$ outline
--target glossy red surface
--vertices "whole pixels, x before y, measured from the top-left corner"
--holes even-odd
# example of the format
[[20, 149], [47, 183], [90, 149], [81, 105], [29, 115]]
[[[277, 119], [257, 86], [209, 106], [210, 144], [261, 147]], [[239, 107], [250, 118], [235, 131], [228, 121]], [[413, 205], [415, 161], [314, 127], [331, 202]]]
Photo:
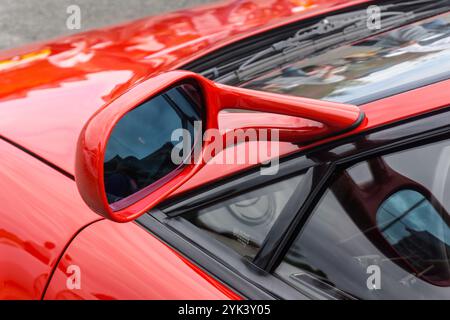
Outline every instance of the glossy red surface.
[[[174, 191], [202, 168], [207, 160], [204, 156], [178, 170], [178, 174], [168, 177], [156, 188], [152, 185], [145, 188], [133, 195], [134, 201], [126, 200], [128, 205], [118, 208], [114, 208], [108, 203], [104, 181], [104, 160], [109, 139], [114, 128], [123, 116], [130, 111], [155, 96], [179, 84], [193, 81], [198, 86], [203, 94], [204, 106], [206, 113], [203, 125], [206, 130], [213, 129], [219, 129], [219, 113], [226, 109], [243, 109], [260, 112], [271, 113], [266, 122], [259, 123], [254, 129], [266, 128], [269, 126], [280, 131], [279, 136], [280, 141], [286, 141], [298, 143], [304, 143], [309, 141], [313, 138], [317, 139], [353, 128], [362, 121], [364, 114], [356, 106], [263, 92], [217, 84], [195, 73], [184, 71], [171, 71], [159, 75], [138, 84], [94, 114], [83, 129], [79, 138], [76, 156], [75, 179], [80, 193], [90, 208], [102, 216], [118, 222], [127, 222], [135, 219], [163, 201]], [[298, 131], [287, 123], [275, 127], [270, 121], [276, 114], [312, 120], [314, 125], [318, 122], [322, 123], [323, 127], [314, 126], [310, 132], [303, 127]], [[202, 155], [212, 141], [203, 141]], [[235, 144], [224, 134], [224, 142]], [[280, 119], [291, 120], [285, 118], [281, 118], [276, 122], [281, 123]], [[247, 120], [243, 125], [249, 125]], [[137, 194], [142, 194], [137, 198]]]
[[295, 21], [365, 1], [329, 0], [245, 0], [225, 2], [164, 15], [160, 17], [152, 17], [106, 29], [96, 30], [0, 53], [0, 133], [52, 162], [73, 175], [76, 142], [81, 130], [88, 119], [99, 109], [137, 83], [162, 72], [174, 69], [231, 42]]
[[[45, 296], [45, 299], [241, 299], [238, 295], [208, 275], [164, 244], [134, 223], [120, 224], [105, 220], [94, 224], [82, 231], [77, 238], [69, 247], [60, 262]], [[68, 277], [67, 269], [71, 264], [80, 267], [80, 280], [81, 288], [69, 290], [66, 284]]]
[[100, 218], [84, 204], [73, 181], [58, 172], [6, 142], [0, 139], [0, 200], [1, 204], [0, 209], [0, 299], [41, 299], [45, 286], [63, 251], [67, 242], [74, 236], [81, 226], [86, 225]]
[[[170, 249], [133, 223], [121, 224], [105, 221], [94, 224], [85, 229], [70, 246], [59, 265], [46, 294], [45, 299], [142, 299], [148, 298], [161, 299], [169, 297], [177, 299], [190, 298], [237, 298], [233, 293]], [[367, 116], [366, 121], [354, 132], [359, 132], [395, 121], [450, 105], [450, 93], [446, 90], [450, 85], [450, 80], [442, 82], [371, 103], [362, 107]], [[80, 290], [68, 290], [66, 284], [68, 277], [67, 268], [71, 263], [81, 267], [82, 286]], [[208, 165], [192, 179], [197, 179], [194, 183], [205, 183], [213, 172], [227, 167], [215, 165]], [[221, 172], [222, 177], [244, 168], [244, 166], [233, 166]], [[320, 143], [333, 140], [330, 138]], [[99, 274], [96, 270], [103, 270]]]
[[[306, 146], [299, 146], [289, 143], [279, 143], [279, 154], [283, 156], [300, 151], [353, 134], [357, 133], [390, 123], [411, 117], [444, 107], [450, 106], [450, 80], [446, 80], [441, 82], [375, 101], [360, 107], [365, 114], [365, 119], [361, 125], [354, 131], [325, 139]], [[216, 180], [225, 178], [242, 170], [248, 169], [251, 165], [240, 164], [236, 165], [224, 164], [217, 164], [212, 161], [205, 166], [185, 184], [171, 194], [171, 198], [189, 191], [207, 183], [210, 183]], [[223, 118], [223, 128], [229, 126], [233, 127], [233, 119], [229, 119]]]
[[[214, 104], [212, 82], [204, 80], [200, 75], [184, 71], [173, 71], [159, 75], [137, 85], [98, 111], [87, 123], [80, 135], [76, 154], [75, 177], [80, 194], [92, 210], [105, 217], [118, 222], [127, 222], [135, 219], [165, 199], [174, 190], [193, 175], [197, 171], [201, 163], [187, 165], [179, 174], [168, 180], [157, 189], [152, 191], [124, 208], [114, 210], [109, 204], [105, 193], [104, 176], [104, 161], [107, 145], [112, 131], [120, 119], [128, 112], [152, 97], [179, 83], [189, 80], [198, 82], [205, 93], [204, 99], [207, 104]], [[147, 188], [143, 188], [139, 193], [145, 192]], [[208, 90], [205, 85], [212, 88]]]
[[[277, 114], [307, 119], [324, 124], [321, 132], [313, 131], [317, 138], [318, 138], [354, 127], [358, 121], [361, 121], [364, 115], [358, 107], [351, 105], [317, 100], [258, 91], [242, 88], [229, 86], [220, 84], [216, 84], [220, 96], [220, 109], [213, 112], [213, 119], [210, 121], [219, 121], [217, 114], [222, 110], [230, 109], [249, 110], [259, 112]], [[309, 137], [301, 136], [303, 132], [295, 134], [294, 132], [292, 138], [288, 137], [290, 132], [282, 132], [289, 124], [287, 123], [278, 127], [280, 134], [284, 133], [287, 141], [292, 141], [298, 143], [303, 143], [308, 142]], [[262, 127], [273, 125], [269, 117]], [[219, 122], [213, 127], [220, 127]], [[296, 137], [300, 140], [295, 141]]]
[[[75, 145], [80, 132], [85, 123], [95, 112], [139, 82], [164, 71], [172, 70], [228, 43], [297, 20], [365, 1], [246, 0], [228, 2], [137, 21], [133, 23], [85, 33], [0, 53], [0, 134], [20, 144], [70, 173], [74, 174]], [[53, 269], [58, 265], [45, 296], [49, 299], [64, 298], [108, 299], [115, 298], [239, 298], [194, 265], [133, 223], [117, 224], [107, 221], [96, 222], [83, 230], [70, 245], [59, 264], [58, 260], [65, 247], [78, 232], [98, 218], [84, 203], [78, 192], [74, 181], [8, 143], [0, 140], [0, 274], [0, 298], [40, 299]], [[355, 133], [450, 105], [450, 79], [439, 83], [374, 102], [362, 107], [367, 118]], [[175, 192], [173, 196], [244, 169], [245, 165], [222, 165], [212, 164], [206, 166]], [[67, 266], [73, 263], [80, 265], [82, 274], [81, 290], [67, 290]], [[302, 150], [290, 143], [281, 143], [280, 155]], [[224, 119], [220, 125], [234, 127], [231, 119]], [[344, 136], [323, 140], [321, 143]]]

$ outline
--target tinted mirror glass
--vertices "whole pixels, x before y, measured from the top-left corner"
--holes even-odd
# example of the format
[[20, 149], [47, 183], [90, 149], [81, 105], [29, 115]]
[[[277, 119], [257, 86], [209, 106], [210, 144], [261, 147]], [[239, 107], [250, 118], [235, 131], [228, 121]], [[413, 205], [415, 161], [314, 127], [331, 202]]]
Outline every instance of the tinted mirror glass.
[[179, 141], [172, 141], [172, 135], [176, 129], [186, 129], [189, 133], [190, 145], [193, 146], [195, 137], [194, 122], [201, 120], [201, 94], [199, 88], [193, 84], [180, 84], [146, 101], [123, 116], [113, 130], [107, 145], [104, 162], [104, 181], [108, 201], [113, 210], [119, 210], [131, 204], [144, 197], [156, 189], [166, 181], [180, 173], [184, 164], [176, 163], [171, 158], [172, 151]]
[[[450, 279], [449, 258], [450, 254], [450, 229], [447, 223], [439, 213], [444, 211], [442, 207], [438, 211], [425, 196], [414, 190], [403, 189], [395, 193], [385, 200], [377, 212], [377, 224], [384, 237], [392, 246], [395, 251], [408, 262], [421, 277], [432, 283], [448, 286], [448, 282]], [[447, 214], [445, 211], [444, 218]]]

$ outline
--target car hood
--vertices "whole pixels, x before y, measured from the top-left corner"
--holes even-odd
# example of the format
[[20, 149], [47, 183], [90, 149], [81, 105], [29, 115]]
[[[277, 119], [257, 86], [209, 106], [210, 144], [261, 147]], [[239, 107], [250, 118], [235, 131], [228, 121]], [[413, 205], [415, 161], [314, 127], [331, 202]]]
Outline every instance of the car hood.
[[304, 18], [366, 1], [324, 0], [248, 0], [244, 1], [230, 1], [143, 19], [129, 23], [60, 38], [52, 41], [33, 44], [19, 49], [10, 50], [0, 53], [0, 135], [45, 159], [69, 174], [73, 174], [76, 144], [79, 133], [87, 120], [100, 108], [138, 82], [165, 71], [175, 69], [209, 52], [238, 39]]

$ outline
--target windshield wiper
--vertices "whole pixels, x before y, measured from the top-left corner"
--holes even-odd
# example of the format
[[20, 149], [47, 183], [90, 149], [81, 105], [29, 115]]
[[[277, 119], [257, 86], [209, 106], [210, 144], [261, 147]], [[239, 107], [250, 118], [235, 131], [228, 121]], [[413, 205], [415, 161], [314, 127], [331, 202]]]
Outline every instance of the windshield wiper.
[[[258, 60], [272, 53], [276, 53], [294, 47], [296, 48], [304, 44], [308, 44], [307, 42], [303, 43], [301, 42], [316, 36], [322, 36], [343, 29], [343, 33], [354, 30], [352, 28], [358, 28], [365, 27], [363, 22], [365, 22], [367, 18], [366, 11], [364, 10], [353, 13], [334, 16], [329, 17], [322, 20], [318, 23], [312, 26], [298, 32], [292, 37], [274, 44], [270, 47], [255, 54], [241, 65], [239, 69], [244, 69], [249, 65]], [[401, 18], [401, 22], [406, 21], [406, 14], [402, 12], [389, 12], [381, 15], [382, 20], [388, 16], [393, 16]]]
[[[367, 27], [367, 10], [360, 10], [347, 13], [339, 14], [325, 18], [313, 25], [300, 30], [293, 36], [285, 40], [278, 42], [267, 48], [249, 57], [242, 61], [236, 70], [223, 76], [219, 74], [218, 70], [214, 70], [216, 81], [231, 84], [247, 80], [251, 77], [275, 67], [281, 66], [295, 59], [300, 59], [317, 52], [334, 46], [364, 38], [389, 29], [400, 26], [417, 19], [433, 15], [443, 11], [450, 6], [450, 0], [441, 1], [429, 0], [416, 0], [379, 6], [382, 29], [372, 30]], [[426, 5], [419, 8], [418, 12], [410, 11], [405, 12], [401, 11], [393, 11], [402, 7], [414, 6], [425, 4]], [[204, 73], [212, 73], [212, 70], [208, 70]]]

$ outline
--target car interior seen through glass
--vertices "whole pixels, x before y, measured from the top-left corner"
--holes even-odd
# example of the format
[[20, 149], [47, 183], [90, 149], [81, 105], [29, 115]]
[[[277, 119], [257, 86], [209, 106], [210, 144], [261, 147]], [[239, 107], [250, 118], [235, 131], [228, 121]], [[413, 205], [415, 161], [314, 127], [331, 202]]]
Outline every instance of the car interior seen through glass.
[[[450, 196], [450, 174], [449, 170], [450, 152], [450, 141], [446, 140], [416, 148], [370, 159], [355, 165], [339, 173], [325, 193], [275, 273], [294, 287], [308, 287], [321, 288], [321, 293], [311, 297], [318, 298], [325, 293], [333, 296], [369, 299], [450, 299], [450, 252]], [[372, 272], [382, 278], [377, 280], [369, 277]]]
[[127, 113], [116, 125], [109, 139], [104, 160], [104, 180], [109, 203], [113, 203], [129, 196], [156, 182], [179, 167], [171, 158], [171, 154], [176, 142], [171, 139], [174, 130], [182, 128], [190, 131], [191, 147], [194, 141], [194, 121], [201, 119], [200, 101], [195, 94], [197, 88], [189, 84], [177, 86], [153, 98]]

